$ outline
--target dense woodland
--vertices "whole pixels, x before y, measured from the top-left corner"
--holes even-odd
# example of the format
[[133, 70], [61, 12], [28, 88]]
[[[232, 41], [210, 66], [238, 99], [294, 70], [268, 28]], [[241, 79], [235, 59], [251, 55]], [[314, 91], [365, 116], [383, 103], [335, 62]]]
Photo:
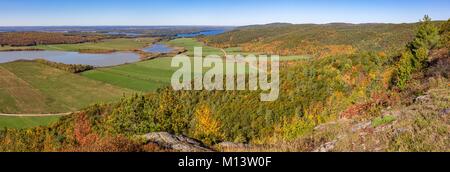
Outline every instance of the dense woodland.
[[211, 45], [221, 47], [242, 47], [243, 51], [285, 55], [311, 55], [321, 57], [343, 54], [351, 54], [360, 51], [365, 51], [376, 52], [382, 54], [396, 52], [404, 47], [414, 36], [414, 29], [418, 24], [354, 24], [336, 23], [323, 25], [307, 24], [299, 24], [299, 25], [279, 23], [274, 23], [276, 24], [248, 26], [238, 28], [230, 32], [215, 36], [210, 36], [203, 39], [204, 42]]
[[91, 34], [87, 33], [83, 34], [82, 33], [74, 34], [63, 33], [49, 32], [7, 32], [3, 33], [0, 33], [0, 46], [33, 46], [37, 45], [60, 44], [69, 44], [89, 42], [94, 42], [104, 38], [105, 37], [97, 34]]
[[[427, 16], [419, 25], [358, 25], [336, 24], [325, 26], [272, 25], [247, 27], [221, 36], [206, 38], [209, 44], [225, 46], [247, 45], [249, 51], [265, 50], [267, 52], [303, 53], [306, 49], [295, 49], [297, 45], [307, 44], [312, 47], [324, 45], [349, 46], [348, 53], [317, 58], [283, 66], [280, 76], [281, 85], [280, 98], [273, 102], [259, 102], [259, 92], [241, 91], [174, 91], [170, 88], [162, 89], [155, 93], [125, 97], [117, 103], [95, 105], [73, 115], [64, 117], [58, 122], [49, 127], [42, 127], [24, 130], [6, 129], [0, 132], [0, 151], [162, 151], [159, 147], [134, 138], [136, 136], [151, 132], [162, 131], [185, 135], [199, 140], [209, 146], [224, 141], [262, 145], [293, 141], [311, 133], [316, 126], [339, 119], [365, 115], [375, 117], [380, 115], [382, 109], [401, 104], [413, 95], [410, 91], [417, 87], [413, 84], [418, 74], [426, 76], [426, 71], [434, 70], [429, 77], [448, 84], [448, 60], [437, 68], [430, 68], [435, 64], [430, 57], [431, 52], [444, 50], [448, 58], [448, 40], [450, 21], [443, 25], [432, 23]], [[448, 130], [431, 135], [422, 133], [419, 127], [407, 139], [419, 142], [430, 137], [444, 139], [443, 143], [448, 143]], [[387, 49], [399, 51], [386, 55], [378, 52]], [[271, 42], [276, 43], [273, 49], [259, 49], [265, 45], [269, 46]], [[373, 38], [360, 40], [361, 35], [373, 34]], [[354, 48], [367, 51], [363, 52], [352, 51]], [[392, 145], [399, 144], [398, 140], [393, 139]], [[400, 150], [393, 145], [392, 150]], [[249, 48], [252, 43], [256, 48]], [[281, 42], [277, 44], [277, 40], [286, 40]], [[293, 33], [298, 36], [292, 37]]]

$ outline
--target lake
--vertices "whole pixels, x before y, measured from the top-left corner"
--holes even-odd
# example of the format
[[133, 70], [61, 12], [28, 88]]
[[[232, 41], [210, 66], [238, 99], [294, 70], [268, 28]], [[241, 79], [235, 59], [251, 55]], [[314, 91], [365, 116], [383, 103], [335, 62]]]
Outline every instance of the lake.
[[149, 47], [143, 49], [141, 50], [145, 52], [156, 53], [170, 53], [173, 49], [170, 47], [164, 44], [154, 44]]
[[203, 35], [205, 36], [216, 35], [221, 34], [226, 32], [226, 31], [222, 29], [223, 30], [211, 30], [198, 32], [185, 34], [178, 34], [177, 37], [181, 37], [186, 38], [195, 37]]
[[24, 60], [45, 59], [50, 61], [63, 63], [68, 64], [77, 64], [90, 65], [98, 67], [113, 66], [140, 61], [139, 55], [134, 53], [128, 52], [119, 52], [108, 54], [84, 54], [76, 52], [50, 51], [10, 51], [6, 52], [0, 52], [0, 63], [4, 63], [9, 62], [20, 60]]

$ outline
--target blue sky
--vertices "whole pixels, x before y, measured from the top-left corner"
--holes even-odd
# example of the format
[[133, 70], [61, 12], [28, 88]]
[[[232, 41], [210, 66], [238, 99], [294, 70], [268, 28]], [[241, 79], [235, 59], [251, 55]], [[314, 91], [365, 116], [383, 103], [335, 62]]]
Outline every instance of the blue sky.
[[85, 26], [100, 25], [235, 25], [262, 24], [276, 22], [303, 23], [328, 23], [333, 22], [366, 23], [378, 22], [391, 23], [416, 22], [425, 14], [429, 14], [433, 19], [446, 20], [450, 17], [450, 0], [444, 0], [314, 0], [195, 0], [0, 0], [0, 26], [44, 26], [81, 25]]

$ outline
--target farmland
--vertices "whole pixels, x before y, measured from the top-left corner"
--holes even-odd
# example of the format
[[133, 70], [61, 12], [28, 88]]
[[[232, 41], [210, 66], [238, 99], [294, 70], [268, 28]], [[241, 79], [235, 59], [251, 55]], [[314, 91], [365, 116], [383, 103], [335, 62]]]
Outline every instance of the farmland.
[[0, 113], [54, 113], [75, 111], [94, 103], [106, 102], [110, 102], [130, 92], [129, 90], [124, 89], [88, 79], [84, 77], [34, 62], [14, 62], [10, 63], [0, 64], [0, 98]]
[[[157, 59], [113, 67], [105, 68], [101, 68], [80, 74], [85, 77], [121, 87], [144, 92], [151, 91], [155, 91], [158, 89], [169, 85], [172, 75], [177, 69], [171, 67], [171, 57], [165, 57]], [[192, 38], [182, 38], [164, 42], [164, 43], [174, 47], [182, 47], [187, 49], [186, 55], [193, 57], [194, 51], [194, 47], [203, 47], [203, 55], [209, 55], [213, 54], [218, 55], [223, 55], [222, 51], [218, 48], [203, 46], [203, 44]]]
[[[106, 68], [102, 68], [82, 73], [81, 75], [86, 77], [113, 85], [134, 90], [147, 92], [148, 91], [154, 91], [158, 89], [169, 85], [171, 80], [172, 75], [178, 68], [171, 68], [171, 57], [164, 57], [157, 59], [113, 67]], [[207, 46], [193, 38], [181, 38], [163, 42], [174, 47], [182, 47], [188, 50], [185, 54], [192, 58], [194, 53], [194, 47], [203, 47], [203, 56], [212, 55], [223, 55], [223, 52], [218, 48]], [[305, 56], [287, 56], [281, 58], [282, 61], [291, 60], [299, 60], [309, 58]], [[226, 49], [227, 54], [239, 54], [240, 49], [235, 47]]]
[[203, 52], [203, 56], [214, 55], [223, 55], [223, 53], [220, 48], [210, 47], [211, 46], [206, 46], [201, 42], [200, 42], [193, 38], [179, 38], [181, 39], [176, 39], [165, 42], [163, 42], [171, 46], [178, 47], [182, 47], [186, 49], [187, 50], [186, 55], [193, 57], [194, 53], [194, 48], [197, 47], [202, 47]]
[[[225, 142], [250, 145], [244, 149], [284, 151], [309, 151], [322, 150], [324, 144], [331, 143], [337, 145], [328, 151], [429, 151], [448, 150], [448, 111], [448, 71], [448, 49], [441, 49], [446, 41], [439, 36], [448, 34], [445, 28], [439, 29], [426, 19], [421, 25], [422, 33], [428, 33], [424, 38], [420, 35], [411, 37], [413, 24], [389, 26], [400, 29], [402, 34], [393, 37], [384, 46], [378, 39], [378, 34], [362, 38], [365, 28], [371, 28], [388, 38], [396, 34], [384, 32], [383, 25], [377, 25], [373, 28], [365, 25], [331, 25], [310, 26], [319, 31], [338, 29], [336, 33], [332, 31], [325, 33], [337, 36], [336, 40], [321, 39], [321, 32], [297, 37], [306, 37], [312, 42], [311, 46], [315, 52], [295, 46], [300, 45], [292, 36], [304, 32], [303, 26], [248, 26], [224, 35], [197, 39], [183, 38], [160, 42], [171, 46], [186, 48], [185, 54], [192, 58], [195, 47], [203, 47], [203, 55], [246, 54], [282, 54], [281, 61], [289, 61], [280, 66], [280, 87], [278, 100], [270, 102], [260, 101], [261, 90], [210, 91], [206, 90], [190, 91], [176, 91], [169, 87], [172, 74], [178, 69], [171, 67], [172, 57], [162, 57], [151, 60], [111, 67], [98, 68], [77, 74], [68, 73], [45, 65], [32, 62], [15, 62], [0, 65], [0, 98], [1, 110], [6, 113], [77, 112], [59, 119], [55, 124], [46, 127], [28, 128], [39, 125], [49, 125], [58, 117], [44, 118], [26, 117], [1, 117], [0, 127], [27, 128], [24, 130], [7, 129], [0, 132], [6, 133], [0, 139], [0, 150], [50, 151], [46, 149], [66, 151], [70, 148], [85, 150], [110, 150], [108, 146], [100, 149], [89, 147], [114, 142], [107, 139], [123, 136], [129, 138], [162, 131], [195, 139], [212, 149]], [[68, 51], [95, 48], [94, 43], [83, 43], [79, 45], [66, 45], [58, 49]], [[99, 46], [112, 51], [112, 46], [120, 43], [120, 39], [112, 45]], [[354, 140], [364, 134], [371, 140]], [[273, 37], [271, 29], [276, 33], [283, 31], [285, 34]], [[132, 92], [143, 93], [130, 96], [120, 96]], [[388, 128], [401, 128], [403, 133]], [[251, 32], [257, 36], [247, 39]], [[364, 44], [374, 45], [364, 49]], [[353, 43], [363, 39], [362, 44]], [[89, 104], [107, 102], [94, 106]], [[27, 145], [40, 145], [37, 147], [27, 147]], [[365, 131], [378, 131], [369, 134]], [[91, 46], [79, 48], [84, 44]], [[416, 93], [424, 94], [418, 98]], [[119, 146], [118, 150], [127, 149]], [[417, 111], [426, 107], [425, 111]], [[429, 51], [431, 55], [423, 53]]]
[[16, 117], [4, 116], [0, 116], [0, 130], [6, 127], [7, 128], [20, 128], [18, 129], [25, 128], [30, 128], [40, 126], [44, 126], [48, 125], [53, 122], [57, 121], [60, 117], [58, 116], [38, 117]]
[[172, 74], [176, 69], [170, 67], [171, 59], [167, 57], [153, 60], [140, 62], [132, 64], [128, 64], [114, 67], [106, 68], [101, 68], [94, 70], [85, 72], [80, 75], [85, 76], [85, 77], [121, 87], [135, 90], [140, 91], [154, 91], [157, 89], [167, 85], [170, 83], [170, 78]]

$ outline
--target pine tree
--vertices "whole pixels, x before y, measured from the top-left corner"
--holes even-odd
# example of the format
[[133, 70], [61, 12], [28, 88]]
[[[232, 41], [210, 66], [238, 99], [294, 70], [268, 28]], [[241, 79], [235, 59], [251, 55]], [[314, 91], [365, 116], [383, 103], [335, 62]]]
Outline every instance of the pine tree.
[[423, 47], [429, 50], [435, 47], [437, 44], [439, 40], [439, 31], [437, 27], [431, 22], [431, 18], [427, 15], [425, 15], [420, 24], [415, 36], [414, 40], [410, 43], [409, 47], [415, 55], [416, 51]]

